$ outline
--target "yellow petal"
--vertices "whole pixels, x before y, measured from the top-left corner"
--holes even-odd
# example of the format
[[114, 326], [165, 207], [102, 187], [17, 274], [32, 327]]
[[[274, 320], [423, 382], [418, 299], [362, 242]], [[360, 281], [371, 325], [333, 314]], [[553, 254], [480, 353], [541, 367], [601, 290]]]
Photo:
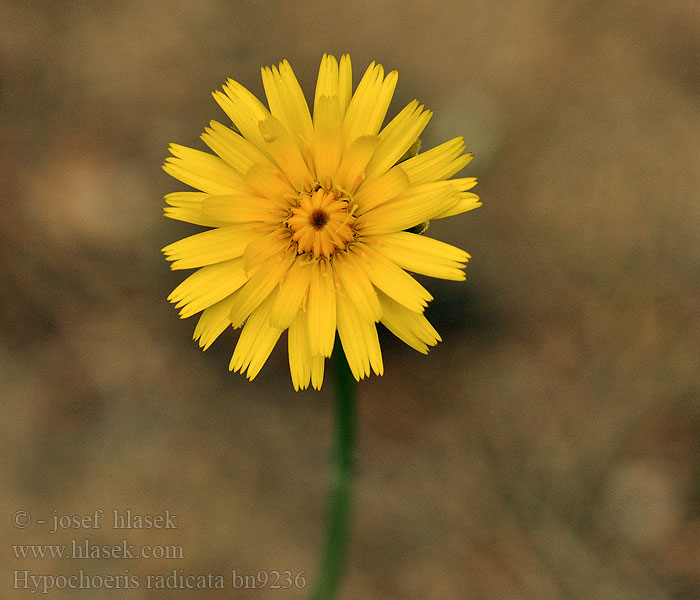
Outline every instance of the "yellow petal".
[[387, 172], [367, 183], [362, 184], [355, 195], [354, 200], [358, 207], [357, 216], [361, 215], [374, 208], [381, 205], [386, 202], [395, 198], [409, 188], [409, 179], [399, 164], [387, 171]]
[[289, 233], [283, 228], [278, 227], [251, 241], [246, 247], [244, 254], [244, 269], [249, 276], [252, 276], [255, 271], [266, 263], [270, 258], [276, 256], [282, 256], [287, 252], [290, 246], [289, 239]]
[[422, 313], [414, 312], [380, 292], [379, 297], [382, 308], [382, 317], [381, 322], [397, 337], [413, 348], [422, 353], [427, 355], [429, 346], [435, 346], [441, 339], [438, 333], [427, 320]]
[[312, 387], [316, 390], [320, 390], [322, 386], [324, 376], [325, 358], [322, 356], [312, 356], [311, 361], [311, 383]]
[[186, 192], [175, 192], [165, 195], [165, 200], [169, 205], [177, 207], [184, 207], [197, 206], [201, 205], [202, 200], [211, 195], [204, 192], [194, 192], [188, 191]]
[[308, 166], [294, 138], [280, 121], [271, 115], [266, 120], [259, 122], [259, 129], [265, 144], [265, 150], [282, 170], [288, 180], [296, 190], [301, 190], [306, 186], [310, 187], [313, 179]]
[[296, 391], [307, 388], [311, 379], [312, 363], [309, 342], [308, 326], [306, 312], [302, 310], [297, 310], [295, 317], [289, 326], [288, 337], [288, 351], [290, 371], [293, 385]]
[[387, 295], [415, 312], [422, 312], [432, 298], [429, 292], [412, 277], [393, 262], [373, 248], [370, 244], [363, 243], [355, 245], [352, 249], [362, 261], [363, 268], [369, 277], [373, 285]]
[[230, 318], [234, 328], [240, 327], [256, 308], [270, 295], [291, 265], [294, 260], [295, 254], [290, 250], [281, 255], [275, 255], [267, 260], [253, 273], [248, 281], [235, 295], [235, 302], [230, 314]]
[[212, 227], [219, 227], [229, 225], [229, 223], [208, 217], [202, 216], [202, 201], [210, 196], [203, 192], [175, 192], [165, 196], [165, 200], [170, 206], [164, 208], [164, 215], [169, 218], [198, 225]]
[[438, 219], [456, 215], [472, 210], [481, 206], [482, 204], [480, 201], [479, 196], [473, 193], [463, 192], [458, 194], [459, 200], [454, 206], [434, 216], [433, 219]]
[[301, 310], [303, 301], [308, 294], [311, 272], [311, 262], [297, 258], [280, 285], [280, 289], [275, 302], [272, 307], [270, 318], [272, 324], [283, 329], [287, 328], [295, 317]]
[[269, 314], [275, 295], [271, 294], [252, 313], [243, 328], [229, 366], [229, 370], [236, 372], [242, 372], [247, 369], [246, 377], [250, 380], [254, 379], [264, 365], [281, 335], [282, 330], [271, 325], [269, 321]]
[[229, 313], [233, 303], [234, 297], [231, 295], [205, 309], [202, 313], [195, 328], [193, 338], [203, 350], [207, 350], [208, 348], [231, 323], [229, 317]]
[[321, 60], [318, 73], [314, 99], [314, 120], [316, 117], [316, 113], [318, 109], [318, 103], [320, 97], [327, 96], [338, 96], [338, 64], [337, 60], [334, 56], [324, 53]]
[[324, 96], [338, 98], [339, 113], [342, 121], [346, 113], [352, 94], [352, 72], [350, 56], [346, 54], [341, 56], [340, 65], [333, 55], [324, 54], [320, 65], [314, 100], [314, 120], [315, 122], [318, 103], [319, 99]]
[[162, 252], [166, 255], [167, 260], [174, 261], [171, 265], [171, 269], [175, 270], [201, 267], [242, 256], [246, 246], [254, 239], [262, 235], [258, 232], [251, 231], [249, 226], [241, 225], [233, 225], [202, 232], [175, 242], [163, 248]]
[[260, 163], [271, 165], [269, 159], [253, 144], [229, 128], [215, 121], [210, 121], [210, 127], [205, 128], [205, 133], [201, 135], [202, 140], [217, 154], [240, 174], [244, 175], [253, 164]]
[[298, 194], [278, 167], [271, 164], [255, 163], [247, 172], [245, 176], [245, 181], [251, 188], [255, 194], [268, 199], [274, 200], [281, 206], [287, 206], [289, 198], [296, 197]]
[[225, 194], [245, 192], [246, 188], [241, 175], [221, 158], [204, 152], [175, 144], [171, 144], [169, 149], [173, 156], [166, 159], [163, 169], [170, 175], [186, 184], [210, 194]]
[[325, 357], [319, 356], [312, 356], [310, 350], [307, 316], [305, 311], [299, 310], [289, 327], [288, 336], [288, 352], [291, 377], [295, 390], [306, 389], [310, 382], [314, 389], [320, 389], [323, 381]]
[[449, 180], [457, 192], [461, 194], [473, 188], [477, 183], [477, 177], [468, 177], [466, 178], [457, 178]]
[[305, 141], [310, 141], [313, 126], [308, 106], [303, 92], [289, 62], [285, 58], [279, 65], [280, 77], [284, 83], [287, 94], [286, 98], [288, 119], [290, 124], [288, 127], [292, 132], [298, 132]]
[[284, 59], [278, 67], [266, 67], [262, 69], [262, 79], [270, 111], [297, 139], [299, 147], [303, 149], [303, 141], [310, 142], [312, 129], [312, 123], [307, 104], [300, 86], [288, 61]]
[[372, 62], [366, 71], [349, 103], [343, 124], [342, 130], [346, 148], [359, 137], [369, 135], [373, 136], [378, 133], [384, 120], [395, 89], [398, 78], [398, 73], [392, 70], [384, 79], [384, 72], [383, 67]]
[[377, 376], [383, 374], [383, 362], [375, 323], [362, 318], [355, 308], [350, 299], [341, 293], [337, 298], [337, 313], [338, 333], [349, 365], [354, 377], [358, 380], [370, 375], [370, 366]]
[[336, 174], [335, 182], [340, 188], [348, 193], [352, 194], [363, 181], [365, 176], [364, 171], [367, 164], [379, 143], [379, 138], [375, 136], [363, 136], [354, 141], [344, 154], [342, 158]]
[[377, 322], [382, 314], [376, 292], [365, 271], [362, 267], [362, 259], [351, 253], [340, 253], [333, 259], [333, 269], [341, 284], [341, 292], [347, 296], [362, 319], [368, 321]]
[[310, 347], [312, 355], [330, 356], [333, 348], [336, 326], [336, 292], [332, 265], [326, 261], [314, 261], [311, 265], [311, 270], [309, 284], [309, 294], [307, 307]]
[[439, 181], [409, 188], [406, 192], [376, 208], [365, 213], [357, 220], [356, 227], [360, 230], [362, 235], [374, 235], [384, 233], [390, 233], [405, 230], [443, 214], [454, 207], [459, 201], [457, 194], [454, 190], [449, 181]]
[[340, 101], [341, 115], [345, 117], [352, 95], [352, 73], [351, 60], [349, 54], [345, 54], [341, 56], [339, 64], [338, 79], [339, 79], [338, 94]]
[[408, 159], [400, 164], [406, 172], [412, 184], [420, 184], [447, 179], [456, 173], [469, 163], [473, 157], [471, 154], [462, 154], [466, 146], [463, 137], [458, 137]]
[[198, 270], [187, 278], [169, 294], [168, 300], [175, 304], [175, 308], [181, 308], [180, 317], [186, 318], [216, 303], [237, 290], [247, 282], [247, 277], [243, 269], [243, 261], [240, 257], [231, 260], [203, 267]]
[[400, 267], [409, 271], [438, 278], [458, 281], [466, 278], [463, 270], [470, 255], [456, 247], [428, 237], [407, 232], [390, 233], [367, 239], [375, 249]]
[[286, 212], [278, 201], [263, 198], [251, 194], [247, 195], [231, 195], [211, 196], [202, 202], [202, 216], [230, 224], [253, 223], [279, 224]]
[[322, 184], [327, 186], [330, 179], [334, 177], [339, 166], [341, 153], [341, 123], [340, 102], [338, 96], [320, 96], [315, 103], [314, 118], [314, 129], [312, 147], [317, 179]]
[[384, 129], [379, 135], [381, 141], [366, 168], [366, 176], [368, 180], [383, 173], [396, 163], [416, 141], [432, 116], [432, 111], [423, 111], [423, 106], [419, 106], [417, 101], [413, 101], [400, 112]]
[[270, 114], [260, 101], [243, 86], [229, 78], [223, 88], [223, 92], [219, 91], [213, 92], [213, 97], [243, 136], [266, 154], [265, 143], [259, 128], [259, 123], [269, 118]]

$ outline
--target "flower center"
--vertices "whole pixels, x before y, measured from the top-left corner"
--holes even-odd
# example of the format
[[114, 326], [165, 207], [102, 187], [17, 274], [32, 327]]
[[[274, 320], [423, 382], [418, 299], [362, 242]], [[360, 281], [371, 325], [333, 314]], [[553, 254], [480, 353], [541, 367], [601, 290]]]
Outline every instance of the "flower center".
[[310, 218], [310, 223], [313, 228], [317, 230], [322, 230], [329, 220], [328, 214], [322, 209], [318, 209], [313, 211]]
[[297, 206], [291, 209], [291, 214], [286, 223], [292, 234], [292, 239], [296, 242], [299, 254], [307, 253], [312, 255], [316, 258], [329, 258], [338, 250], [344, 250], [355, 237], [354, 226], [355, 218], [352, 214], [348, 199], [337, 192], [320, 188], [301, 197]]

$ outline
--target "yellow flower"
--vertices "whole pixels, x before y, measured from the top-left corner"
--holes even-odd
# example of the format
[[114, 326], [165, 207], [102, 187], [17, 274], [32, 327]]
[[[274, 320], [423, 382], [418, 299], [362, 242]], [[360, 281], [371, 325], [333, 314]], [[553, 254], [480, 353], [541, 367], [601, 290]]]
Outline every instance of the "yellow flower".
[[441, 339], [422, 313], [433, 296], [406, 271], [452, 280], [463, 280], [468, 254], [454, 246], [414, 233], [427, 221], [464, 212], [480, 206], [478, 196], [467, 191], [477, 183], [475, 178], [449, 179], [472, 159], [461, 136], [417, 155], [418, 138], [433, 114], [414, 100], [381, 129], [399, 76], [395, 70], [385, 75], [382, 65], [370, 64], [353, 95], [350, 57], [322, 56], [311, 117], [304, 95], [288, 61], [261, 70], [269, 110], [245, 88], [231, 79], [213, 97], [232, 121], [235, 130], [212, 120], [201, 139], [216, 155], [173, 144], [164, 166], [165, 172], [198, 190], [167, 194], [166, 217], [213, 228], [176, 242], [162, 249], [174, 269], [197, 269], [168, 296], [184, 319], [202, 311], [193, 336], [205, 351], [227, 327], [242, 328], [229, 368], [256, 377], [284, 330], [288, 330], [288, 356], [294, 389], [321, 388], [325, 358], [332, 354], [336, 329], [355, 379], [384, 372], [376, 325], [378, 321], [412, 348], [424, 353]]

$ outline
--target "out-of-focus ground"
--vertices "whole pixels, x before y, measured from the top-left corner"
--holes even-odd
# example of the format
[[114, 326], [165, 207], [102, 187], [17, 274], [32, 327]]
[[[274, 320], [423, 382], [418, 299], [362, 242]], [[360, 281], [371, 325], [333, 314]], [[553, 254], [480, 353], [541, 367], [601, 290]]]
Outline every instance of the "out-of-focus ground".
[[[202, 148], [198, 136], [210, 119], [226, 120], [209, 95], [231, 75], [260, 95], [259, 67], [288, 57], [309, 95], [323, 51], [352, 53], [356, 80], [372, 58], [401, 74], [391, 115], [416, 96], [436, 113], [424, 136], [424, 149], [462, 133], [477, 157], [464, 173], [479, 175], [483, 208], [432, 226], [429, 233], [465, 247], [473, 256], [466, 283], [428, 281], [436, 299], [428, 311], [445, 340], [426, 358], [384, 335], [385, 376], [359, 385], [359, 441], [351, 557], [342, 598], [477, 600], [688, 600], [700, 597], [700, 9], [697, 0], [623, 2], [528, 0], [521, 2], [195, 2], [155, 0], [147, 3], [9, 1], [0, 5], [0, 362], [2, 598], [31, 597], [28, 589], [17, 589], [17, 572], [33, 575], [137, 575], [141, 586], [127, 590], [51, 590], [49, 598], [303, 598], [304, 590], [234, 589], [231, 575], [290, 570], [313, 578], [321, 537], [333, 410], [330, 380], [322, 392], [293, 393], [282, 342], [255, 383], [226, 371], [235, 336], [232, 331], [204, 354], [190, 340], [195, 321], [181, 322], [164, 299], [184, 274], [169, 271], [158, 249], [198, 229], [161, 218], [162, 195], [184, 188], [159, 169], [170, 141]], [[107, 544], [182, 546], [184, 559], [93, 560], [17, 559], [9, 545], [67, 543], [72, 539]], [[146, 575], [173, 574], [225, 574], [226, 590], [147, 590]], [[113, 508], [151, 515], [168, 509], [177, 516], [178, 530], [113, 530], [108, 519]], [[101, 528], [49, 532], [52, 516], [90, 514], [105, 509]], [[12, 526], [11, 516], [25, 509], [34, 521], [24, 530]]]

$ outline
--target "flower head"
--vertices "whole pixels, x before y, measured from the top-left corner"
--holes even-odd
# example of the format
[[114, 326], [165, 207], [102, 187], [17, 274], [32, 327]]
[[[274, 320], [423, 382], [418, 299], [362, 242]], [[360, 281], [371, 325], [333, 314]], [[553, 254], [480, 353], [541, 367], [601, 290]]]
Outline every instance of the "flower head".
[[461, 136], [418, 155], [419, 137], [433, 114], [413, 100], [382, 128], [397, 81], [397, 71], [385, 75], [382, 65], [370, 64], [353, 95], [350, 57], [322, 56], [312, 114], [288, 61], [261, 70], [269, 109], [240, 84], [230, 79], [213, 97], [232, 121], [233, 129], [212, 120], [201, 137], [215, 155], [173, 144], [163, 167], [167, 173], [200, 191], [177, 192], [166, 196], [165, 216], [211, 228], [162, 249], [174, 269], [197, 269], [168, 296], [184, 318], [202, 312], [193, 335], [204, 350], [228, 327], [242, 328], [229, 368], [255, 378], [283, 332], [287, 331], [290, 370], [294, 389], [321, 388], [325, 359], [331, 355], [337, 331], [353, 375], [359, 380], [371, 372], [384, 373], [376, 326], [378, 322], [422, 354], [441, 339], [422, 313], [433, 296], [406, 271], [447, 279], [463, 281], [467, 252], [419, 234], [427, 221], [464, 212], [480, 206], [478, 197], [469, 191], [476, 183], [475, 178], [449, 179], [471, 160]]

